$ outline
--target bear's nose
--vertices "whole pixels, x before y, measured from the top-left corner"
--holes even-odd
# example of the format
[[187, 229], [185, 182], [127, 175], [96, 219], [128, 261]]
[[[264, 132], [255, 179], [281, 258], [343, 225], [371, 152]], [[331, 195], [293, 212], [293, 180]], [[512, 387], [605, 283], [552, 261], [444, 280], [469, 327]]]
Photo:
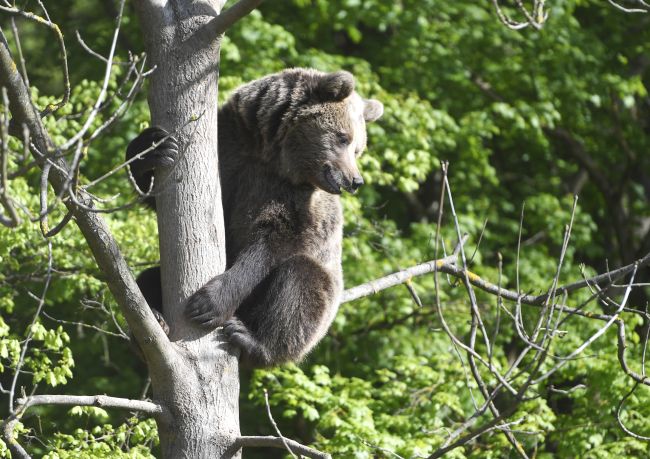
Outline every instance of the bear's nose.
[[364, 181], [362, 177], [361, 176], [357, 176], [353, 178], [351, 188], [355, 191], [362, 185], [364, 184]]

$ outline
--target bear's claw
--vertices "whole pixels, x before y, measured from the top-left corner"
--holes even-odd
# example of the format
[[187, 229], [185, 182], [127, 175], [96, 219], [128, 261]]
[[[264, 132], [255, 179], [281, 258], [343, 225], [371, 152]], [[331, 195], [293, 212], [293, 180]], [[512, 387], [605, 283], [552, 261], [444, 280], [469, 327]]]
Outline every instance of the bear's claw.
[[[129, 167], [140, 189], [141, 185], [139, 178], [144, 176], [158, 167], [170, 167], [175, 163], [179, 148], [176, 140], [165, 130], [159, 127], [151, 127], [146, 129], [130, 142], [127, 151], [127, 160], [131, 161]], [[152, 150], [142, 153], [151, 148], [157, 144]]]
[[225, 314], [218, 306], [219, 301], [215, 301], [214, 296], [207, 285], [194, 293], [187, 301], [185, 307], [185, 314], [187, 318], [203, 327], [210, 328], [214, 328], [223, 325], [230, 316]]

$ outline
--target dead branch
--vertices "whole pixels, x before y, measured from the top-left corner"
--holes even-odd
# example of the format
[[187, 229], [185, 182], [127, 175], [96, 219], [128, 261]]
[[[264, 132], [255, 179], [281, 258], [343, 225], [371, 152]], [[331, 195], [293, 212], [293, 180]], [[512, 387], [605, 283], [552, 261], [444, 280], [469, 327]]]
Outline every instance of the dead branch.
[[[560, 370], [567, 362], [579, 358], [590, 345], [603, 336], [610, 327], [616, 326], [618, 330], [617, 344], [619, 361], [624, 372], [637, 383], [650, 386], [650, 379], [645, 374], [645, 347], [644, 343], [641, 375], [628, 366], [626, 359], [625, 325], [619, 314], [623, 312], [637, 314], [647, 318], [647, 313], [626, 306], [632, 288], [640, 285], [634, 281], [638, 269], [650, 265], [650, 253], [631, 264], [571, 283], [560, 285], [559, 280], [570, 239], [576, 208], [577, 197], [573, 204], [570, 220], [566, 226], [563, 242], [553, 278], [547, 291], [541, 294], [522, 293], [519, 283], [519, 256], [521, 245], [521, 229], [523, 225], [523, 207], [517, 248], [516, 273], [516, 292], [501, 286], [501, 261], [499, 257], [499, 280], [496, 285], [468, 271], [464, 248], [466, 236], [462, 236], [447, 177], [447, 166], [443, 163], [443, 176], [435, 250], [442, 246], [439, 238], [445, 194], [448, 199], [457, 235], [460, 241], [451, 255], [409, 268], [346, 290], [342, 296], [344, 302], [364, 297], [399, 284], [409, 284], [414, 277], [430, 273], [434, 275], [436, 310], [443, 330], [448, 336], [468, 379], [472, 378], [479, 388], [482, 401], [478, 401], [468, 386], [475, 409], [430, 457], [439, 457], [457, 447], [464, 445], [478, 436], [494, 430], [503, 433], [520, 457], [529, 457], [516, 436], [518, 432], [511, 429], [513, 423], [504, 421], [515, 412], [520, 403], [540, 396], [539, 386]], [[438, 273], [443, 273], [462, 281], [466, 286], [470, 318], [469, 330], [464, 338], [456, 335], [446, 320], [440, 300]], [[556, 355], [551, 352], [551, 344], [566, 333], [559, 328], [570, 318], [575, 316], [602, 321], [603, 325], [589, 335], [581, 344], [565, 355]], [[498, 335], [501, 312], [514, 322], [514, 328], [524, 347], [505, 370], [497, 367], [492, 357], [492, 346]], [[497, 322], [490, 341], [472, 286], [495, 296]], [[574, 307], [568, 305], [569, 293], [585, 288], [591, 289], [591, 296]], [[530, 331], [526, 329], [522, 305], [534, 306], [539, 312]], [[505, 391], [512, 400], [508, 411], [498, 410], [493, 400]], [[588, 304], [601, 301], [611, 313], [598, 313], [583, 310]], [[607, 294], [616, 285], [626, 289], [618, 302]], [[474, 427], [488, 411], [492, 417], [479, 426]], [[514, 302], [514, 308], [512, 312], [504, 305], [504, 301]], [[400, 319], [400, 323], [416, 314], [410, 314]], [[413, 298], [417, 305], [419, 298], [416, 294]]]
[[34, 406], [45, 405], [86, 406], [91, 406], [105, 408], [114, 408], [140, 412], [155, 416], [163, 413], [163, 409], [161, 405], [150, 401], [128, 399], [103, 395], [85, 396], [59, 395], [33, 395], [28, 397], [17, 399], [16, 414], [22, 416], [30, 408]]
[[[42, 3], [41, 3], [46, 19], [33, 13], [25, 11], [16, 7], [0, 6], [0, 12], [3, 12], [13, 17], [20, 17], [49, 28], [55, 35], [58, 43], [61, 54], [61, 64], [63, 73], [64, 89], [64, 94], [61, 101], [47, 107], [41, 116], [45, 116], [54, 112], [65, 105], [69, 100], [71, 89], [70, 84], [67, 57], [67, 53], [63, 35], [57, 24], [53, 23], [50, 19]], [[21, 57], [21, 63], [24, 61]]]
[[12, 228], [17, 227], [22, 221], [18, 215], [13, 200], [8, 193], [9, 188], [8, 181], [8, 157], [9, 153], [8, 140], [10, 120], [8, 104], [8, 96], [5, 88], [3, 86], [2, 91], [2, 101], [4, 109], [0, 115], [0, 204], [7, 215], [0, 214], [0, 224]]
[[525, 6], [522, 0], [515, 0], [516, 10], [523, 16], [523, 20], [513, 20], [503, 9], [500, 4], [499, 0], [492, 0], [492, 3], [498, 18], [501, 23], [510, 29], [515, 30], [519, 30], [531, 26], [536, 29], [540, 30], [548, 18], [548, 11], [544, 9], [545, 5], [545, 0], [534, 0], [532, 7], [530, 10]]
[[[446, 274], [461, 280], [467, 275], [470, 283], [474, 286], [488, 293], [501, 297], [506, 300], [519, 301], [523, 304], [535, 306], [541, 306], [549, 297], [548, 293], [538, 295], [522, 294], [498, 286], [470, 271], [466, 271], [456, 265], [457, 254], [453, 254], [443, 258], [426, 262], [359, 285], [345, 290], [342, 295], [341, 304], [376, 294], [391, 287], [405, 283], [415, 277], [438, 272]], [[634, 271], [635, 267], [641, 268], [650, 265], [650, 252], [647, 255], [628, 265], [583, 280], [556, 287], [557, 294], [570, 293], [583, 288], [590, 284], [608, 283], [613, 279], [618, 279]]]
[[281, 440], [285, 448], [291, 455], [294, 459], [298, 458], [289, 446], [285, 437], [283, 436], [272, 415], [271, 409], [268, 396], [268, 391], [264, 388], [264, 393], [266, 409], [268, 418], [272, 425], [278, 436]]
[[412, 278], [437, 271], [446, 272], [442, 269], [446, 266], [451, 266], [455, 265], [461, 246], [468, 240], [465, 234], [455, 248], [453, 254], [438, 260], [434, 260], [417, 265], [394, 273], [345, 290], [342, 296], [341, 303], [349, 302], [363, 297], [372, 295], [389, 288], [397, 285], [410, 282]]
[[[608, 0], [609, 4], [613, 6], [617, 9], [626, 13], [646, 13], [650, 12], [650, 4], [643, 0], [624, 0], [620, 2], [616, 2], [613, 0]], [[622, 3], [626, 3], [632, 6], [623, 6]]]
[[161, 405], [149, 401], [120, 398], [103, 395], [87, 396], [55, 395], [34, 395], [18, 399], [15, 408], [10, 416], [0, 424], [4, 438], [13, 456], [22, 459], [30, 459], [30, 457], [24, 449], [16, 440], [14, 434], [14, 429], [16, 425], [31, 407], [43, 405], [76, 406], [91, 406], [105, 408], [114, 408], [140, 412], [154, 416], [158, 416], [163, 415], [163, 409]]
[[302, 456], [317, 459], [331, 459], [331, 455], [314, 449], [301, 444], [293, 440], [270, 436], [241, 436], [235, 441], [238, 448], [247, 447], [268, 447], [286, 449], [285, 443], [296, 453]]

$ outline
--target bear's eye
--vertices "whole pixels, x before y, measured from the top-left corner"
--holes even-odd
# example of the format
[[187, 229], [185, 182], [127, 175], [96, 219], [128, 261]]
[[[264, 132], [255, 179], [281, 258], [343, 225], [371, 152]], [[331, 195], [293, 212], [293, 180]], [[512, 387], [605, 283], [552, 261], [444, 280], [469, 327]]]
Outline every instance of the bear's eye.
[[340, 132], [336, 134], [337, 141], [342, 145], [347, 145], [351, 143], [351, 137], [348, 133], [342, 132]]

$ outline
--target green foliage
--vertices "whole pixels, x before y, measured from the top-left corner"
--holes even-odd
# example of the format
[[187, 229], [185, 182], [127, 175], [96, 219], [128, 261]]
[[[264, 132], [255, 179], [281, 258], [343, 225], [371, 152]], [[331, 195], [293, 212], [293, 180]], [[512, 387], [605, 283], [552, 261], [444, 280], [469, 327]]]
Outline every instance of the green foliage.
[[[360, 93], [383, 101], [385, 117], [369, 127], [369, 150], [359, 161], [367, 183], [356, 196], [343, 198], [346, 223], [343, 247], [345, 282], [349, 287], [441, 255], [434, 247], [443, 160], [450, 163], [450, 182], [461, 228], [471, 236], [465, 251], [472, 256], [470, 270], [496, 283], [499, 253], [503, 260], [502, 285], [530, 292], [547, 291], [554, 276], [575, 193], [579, 194], [571, 239], [559, 282], [569, 282], [632, 260], [650, 251], [647, 222], [650, 217], [648, 65], [650, 30], [642, 17], [625, 15], [596, 0], [559, 0], [547, 3], [551, 13], [544, 30], [509, 31], [498, 22], [488, 2], [428, 0], [421, 1], [294, 0], [267, 3], [234, 26], [222, 43], [220, 100], [241, 83], [290, 66], [311, 66], [323, 70], [348, 69], [356, 75]], [[412, 281], [424, 307], [419, 308], [402, 286], [342, 306], [329, 335], [304, 364], [254, 372], [242, 397], [242, 431], [273, 433], [264, 415], [264, 389], [269, 391], [271, 408], [284, 435], [326, 450], [336, 457], [419, 457], [432, 453], [483, 400], [467, 369], [467, 362], [441, 330], [432, 275]], [[27, 336], [31, 336], [18, 386], [75, 393], [140, 397], [145, 371], [120, 339], [77, 323], [117, 332], [124, 323], [78, 230], [72, 224], [51, 240], [52, 275], [39, 320], [32, 321], [48, 274], [49, 247], [36, 224], [25, 223], [13, 230], [0, 228], [0, 378], [4, 388], [12, 378]], [[568, 362], [548, 383], [563, 390], [582, 385], [565, 395], [542, 383], [526, 394], [533, 397], [508, 418], [523, 448], [537, 457], [648, 457], [648, 444], [626, 435], [616, 423], [616, 405], [633, 387], [617, 361], [615, 330], [610, 330], [579, 358]], [[155, 423], [96, 408], [58, 409], [40, 406], [35, 418], [26, 418], [23, 434], [36, 435], [44, 442], [28, 445], [32, 453], [46, 457], [151, 457], [155, 452]], [[105, 52], [112, 32], [111, 12], [112, 2], [78, 0], [48, 4], [51, 18], [60, 24], [68, 42], [73, 88], [71, 103], [45, 121], [56, 142], [62, 142], [83, 124], [99, 90], [104, 65], [87, 54], [70, 38], [77, 28], [91, 48]], [[120, 163], [128, 141], [148, 123], [148, 112], [141, 96], [112, 130], [99, 137], [84, 154], [80, 182], [85, 185]], [[105, 216], [135, 272], [157, 262], [156, 220], [150, 211], [136, 207]], [[56, 44], [43, 31], [28, 25], [22, 38], [37, 106], [42, 108], [62, 97]], [[443, 280], [439, 297], [447, 324], [461, 337], [469, 332], [469, 308], [462, 284]], [[634, 432], [650, 436], [650, 391], [639, 386], [622, 407], [621, 420]], [[512, 457], [511, 446], [497, 430], [445, 455], [450, 458]], [[563, 356], [580, 345], [603, 324], [578, 317], [567, 321], [550, 352]], [[10, 195], [36, 215], [39, 172], [34, 169], [10, 182]], [[116, 206], [135, 198], [123, 170], [90, 190]], [[624, 313], [630, 365], [638, 373], [645, 327], [637, 315]], [[503, 327], [495, 343], [494, 366], [505, 370], [518, 339], [512, 327]], [[143, 47], [129, 1], [118, 54], [124, 61], [127, 45], [137, 52]], [[480, 293], [478, 299], [489, 331], [496, 322], [496, 299]], [[449, 253], [457, 237], [447, 206], [440, 237]], [[10, 139], [9, 172], [18, 169], [22, 144]], [[631, 297], [631, 307], [642, 309], [648, 304], [647, 289]], [[525, 211], [517, 273], [517, 243], [522, 205]], [[51, 227], [64, 215], [60, 203], [50, 217]], [[123, 74], [118, 69], [108, 87], [113, 94]], [[589, 298], [588, 291], [571, 297], [575, 305]], [[270, 457], [270, 453], [250, 451], [248, 457]], [[535, 315], [523, 309], [527, 327]], [[590, 304], [587, 310], [602, 313], [601, 305]], [[0, 458], [7, 455], [6, 446], [0, 442]], [[647, 268], [637, 278], [648, 282]], [[90, 133], [104, 121], [100, 114]], [[116, 110], [121, 97], [108, 102]], [[509, 399], [495, 401], [507, 407]]]
[[[77, 429], [71, 434], [65, 434], [57, 433], [53, 439], [50, 452], [43, 456], [44, 459], [87, 459], [104, 458], [137, 459], [153, 458], [150, 450], [151, 446], [157, 443], [157, 433], [155, 423], [152, 419], [142, 420], [131, 418], [124, 423], [115, 427], [109, 424], [105, 424], [89, 429]], [[87, 415], [91, 417], [98, 417], [103, 420], [109, 416], [102, 409], [92, 407], [76, 407], [71, 410], [71, 414], [77, 416]]]

